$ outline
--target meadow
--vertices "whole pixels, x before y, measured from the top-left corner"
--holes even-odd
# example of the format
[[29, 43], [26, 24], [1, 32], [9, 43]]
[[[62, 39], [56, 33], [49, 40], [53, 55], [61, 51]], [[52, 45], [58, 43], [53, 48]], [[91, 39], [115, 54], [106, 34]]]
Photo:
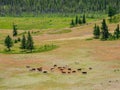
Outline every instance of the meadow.
[[[88, 24], [83, 25], [71, 28], [70, 27], [70, 22], [73, 17], [45, 17], [47, 18], [39, 17], [0, 17], [0, 90], [119, 90], [120, 86], [120, 42], [119, 40], [109, 41], [104, 41], [93, 39], [93, 28], [95, 24], [101, 25], [101, 18], [105, 18], [106, 16], [107, 15], [102, 15], [104, 16], [97, 19], [95, 18], [88, 18]], [[25, 32], [29, 31], [33, 32], [32, 34], [35, 45], [37, 48], [41, 48], [43, 51], [35, 53], [17, 53], [20, 51], [19, 46], [20, 43], [15, 44], [15, 45], [12, 49], [13, 51], [14, 49], [16, 53], [4, 53], [4, 49], [6, 49], [4, 45], [4, 39], [8, 34], [12, 37], [12, 24], [13, 22], [18, 25], [19, 35], [15, 38], [21, 37]], [[108, 23], [109, 28], [110, 32], [114, 32], [113, 31], [116, 27], [116, 23]], [[72, 70], [69, 74], [67, 70], [65, 70], [65, 73], [59, 71], [58, 67], [65, 67], [66, 69], [71, 68]], [[40, 67], [42, 67], [44, 71], [47, 71], [47, 73], [44, 73], [40, 71], [36, 70], [31, 71], [31, 69], [35, 68], [35, 69]], [[44, 52], [44, 45], [55, 45], [55, 48], [48, 47], [47, 51]], [[51, 67], [55, 69], [51, 72]], [[77, 71], [77, 69], [81, 69], [81, 71]], [[75, 70], [75, 73], [71, 72]], [[55, 64], [57, 67], [54, 68]], [[83, 72], [88, 72], [84, 74]], [[117, 24], [120, 24], [118, 21]], [[30, 66], [30, 68], [26, 67]]]

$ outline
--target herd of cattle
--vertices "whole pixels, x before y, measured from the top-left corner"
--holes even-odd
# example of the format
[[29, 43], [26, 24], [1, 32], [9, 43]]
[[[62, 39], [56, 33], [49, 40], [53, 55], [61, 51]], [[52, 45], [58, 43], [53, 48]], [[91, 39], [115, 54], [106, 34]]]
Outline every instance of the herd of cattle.
[[[56, 71], [61, 73], [64, 74], [70, 74], [80, 72], [85, 75], [89, 72], [85, 71], [83, 71], [85, 70], [81, 68], [75, 69], [73, 69], [67, 66], [68, 65], [61, 67], [60, 67], [55, 64], [56, 65], [52, 65], [54, 66], [48, 69], [50, 70], [44, 70], [43, 67], [33, 68], [31, 66], [27, 66], [25, 67], [29, 69], [29, 71], [34, 72], [36, 71], [44, 73], [55, 72], [56, 72]], [[90, 68], [89, 66], [88, 70], [92, 70], [91, 66]]]

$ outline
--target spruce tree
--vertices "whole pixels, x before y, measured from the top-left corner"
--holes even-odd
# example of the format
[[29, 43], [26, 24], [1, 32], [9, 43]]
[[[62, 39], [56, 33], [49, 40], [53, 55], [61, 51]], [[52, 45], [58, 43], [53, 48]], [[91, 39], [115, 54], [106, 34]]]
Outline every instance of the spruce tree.
[[76, 25], [79, 24], [79, 20], [77, 15], [76, 17], [75, 22]]
[[29, 31], [28, 34], [26, 46], [26, 49], [30, 50], [32, 53], [32, 51], [34, 48], [34, 43], [31, 35]]
[[117, 40], [120, 36], [120, 29], [118, 24], [117, 27], [114, 33], [116, 39], [117, 37]]
[[82, 22], [80, 18], [79, 19], [79, 24], [82, 24]]
[[72, 27], [76, 26], [75, 25], [73, 18], [71, 21], [71, 25], [70, 23], [71, 27]]
[[5, 45], [8, 49], [10, 51], [12, 50], [10, 49], [13, 45], [13, 43], [12, 38], [8, 35], [5, 39], [4, 44], [5, 42]]
[[26, 49], [26, 38], [24, 34], [21, 41], [21, 49]]
[[101, 34], [102, 38], [100, 39], [104, 40], [107, 40], [109, 38], [109, 34], [108, 27], [106, 23], [106, 20], [104, 18], [102, 24], [101, 30], [102, 29], [101, 33], [102, 35]]
[[95, 23], [95, 25], [93, 33], [95, 38], [98, 39], [100, 36], [100, 29], [98, 25], [97, 27]]
[[116, 11], [113, 7], [109, 6], [108, 15], [111, 19], [112, 19], [112, 18], [116, 13]]
[[86, 22], [86, 17], [84, 13], [83, 18], [83, 20], [82, 21], [84, 25]]
[[17, 36], [18, 32], [17, 31], [17, 25], [13, 24], [13, 36]]

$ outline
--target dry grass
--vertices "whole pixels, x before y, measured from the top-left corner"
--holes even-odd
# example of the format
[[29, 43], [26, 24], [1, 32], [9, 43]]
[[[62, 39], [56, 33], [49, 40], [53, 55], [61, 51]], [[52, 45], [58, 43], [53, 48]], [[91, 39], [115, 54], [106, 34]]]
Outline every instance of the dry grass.
[[[0, 54], [0, 89], [3, 90], [119, 90], [120, 86], [120, 42], [119, 40], [115, 41], [109, 41], [89, 40], [85, 40], [87, 36], [87, 38], [91, 36], [92, 34], [92, 29], [94, 25], [94, 23], [92, 24], [83, 26], [76, 28], [71, 28], [72, 32], [64, 34], [54, 34], [50, 35], [46, 34], [34, 36], [34, 39], [37, 45], [45, 43], [53, 43], [61, 47], [52, 51], [42, 53], [32, 54], [16, 54], [12, 55], [4, 54]], [[54, 64], [56, 64], [60, 66], [68, 65], [73, 68], [77, 69], [78, 68], [83, 68], [83, 71], [87, 71], [89, 73], [86, 75], [84, 75], [78, 72], [70, 75], [53, 72], [49, 72], [48, 74], [44, 74], [39, 72], [30, 72], [25, 66], [29, 65], [33, 67], [39, 67], [41, 66], [48, 71]], [[112, 24], [110, 28], [112, 32], [113, 27], [115, 29], [115, 24]], [[90, 71], [88, 68], [90, 67], [94, 68]], [[9, 33], [12, 32], [8, 30], [7, 34]], [[115, 71], [113, 70], [118, 70], [119, 68], [119, 71]], [[5, 36], [6, 34], [2, 34]], [[0, 32], [2, 32], [1, 29]], [[98, 24], [100, 23], [99, 21]], [[43, 40], [42, 42], [40, 41]]]

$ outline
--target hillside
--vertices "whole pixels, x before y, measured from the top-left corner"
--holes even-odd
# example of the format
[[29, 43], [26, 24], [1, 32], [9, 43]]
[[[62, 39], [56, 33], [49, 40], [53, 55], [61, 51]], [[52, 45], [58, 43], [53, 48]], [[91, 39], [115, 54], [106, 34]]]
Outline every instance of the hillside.
[[119, 3], [120, 4], [119, 0], [70, 0], [72, 1], [68, 0], [0, 0], [0, 16], [23, 16], [27, 15], [28, 16], [37, 16], [41, 14], [49, 14], [53, 13], [60, 14], [66, 14], [83, 13], [106, 13], [108, 9], [109, 6], [111, 6], [115, 8], [119, 13], [120, 11], [120, 7]]

